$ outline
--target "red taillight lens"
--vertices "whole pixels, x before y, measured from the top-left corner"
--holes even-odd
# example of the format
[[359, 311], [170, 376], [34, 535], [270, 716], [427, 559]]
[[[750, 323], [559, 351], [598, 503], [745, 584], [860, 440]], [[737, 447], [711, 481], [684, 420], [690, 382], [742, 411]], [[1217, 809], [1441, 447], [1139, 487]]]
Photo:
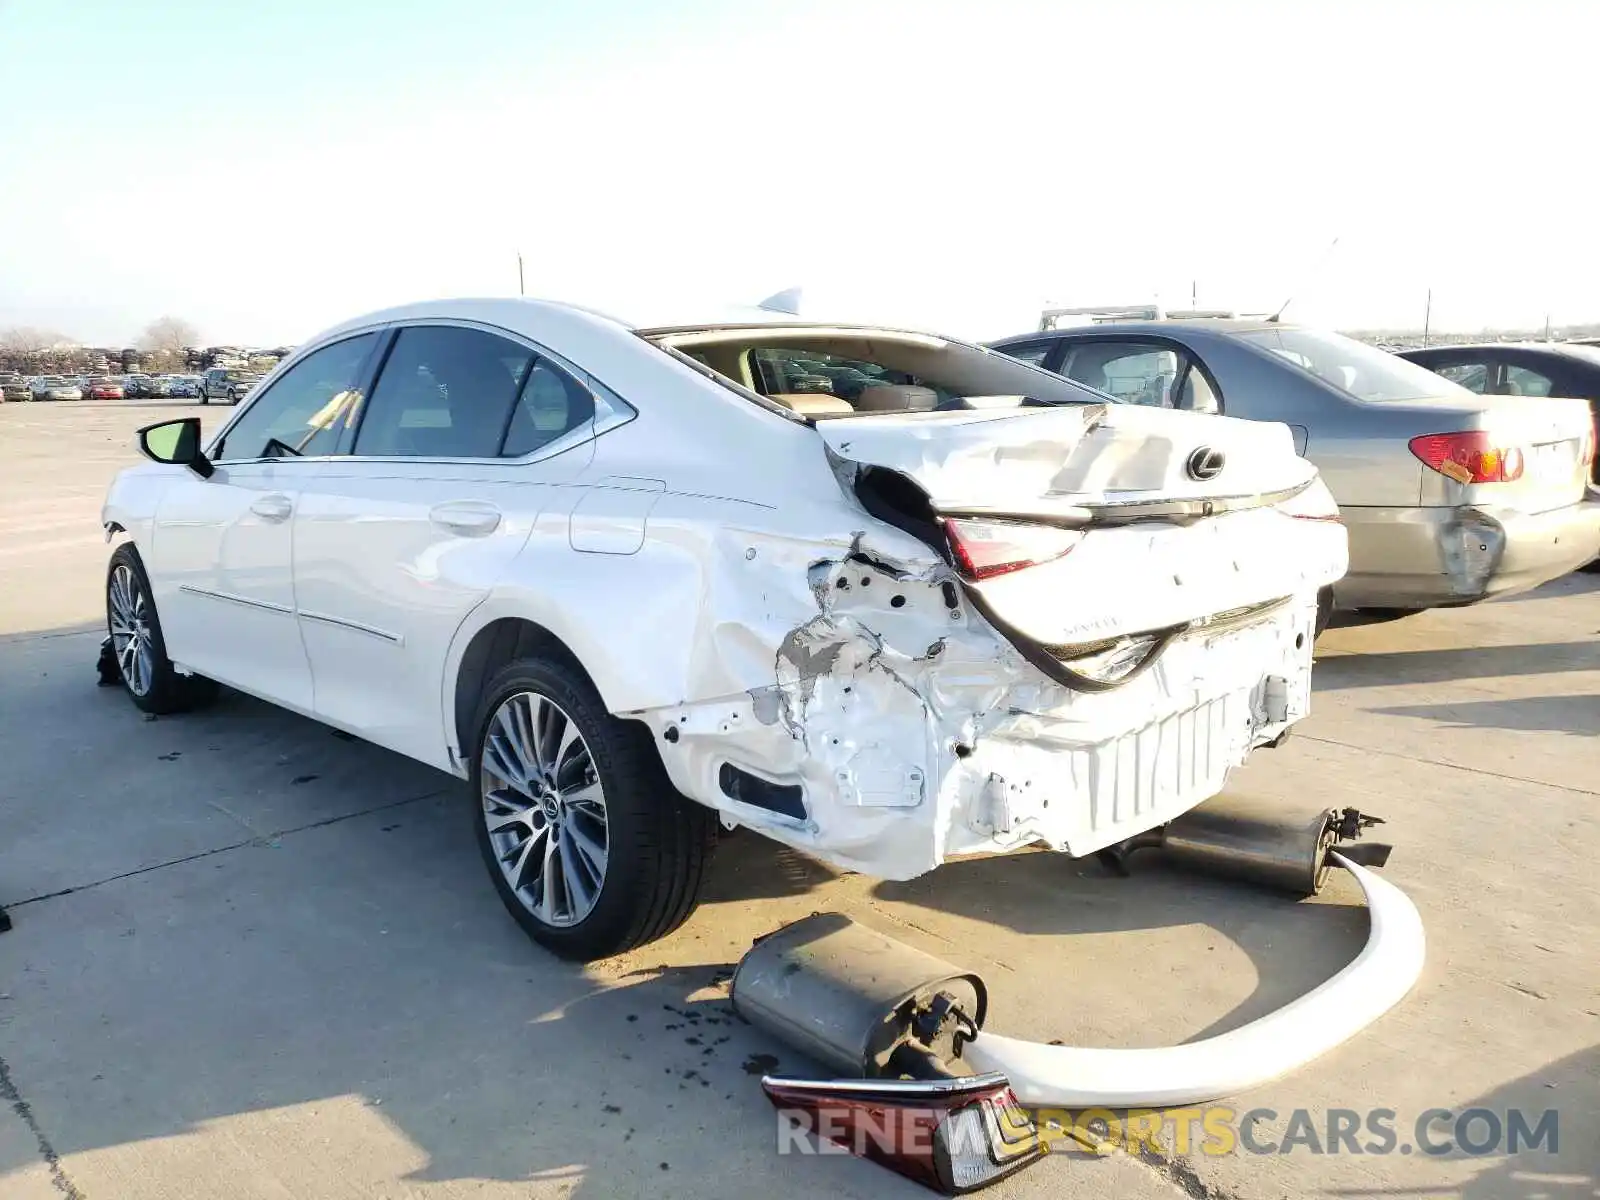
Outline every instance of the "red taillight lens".
[[805, 1131], [947, 1195], [960, 1195], [993, 1184], [1043, 1156], [1048, 1149], [1028, 1111], [1020, 1106], [1004, 1074], [993, 1073], [949, 1080], [805, 1080], [764, 1077], [761, 1086], [792, 1130]]
[[1081, 531], [1007, 521], [945, 518], [944, 525], [952, 556], [959, 572], [968, 580], [979, 581], [1063, 557], [1085, 537]]
[[1513, 482], [1522, 476], [1524, 461], [1523, 451], [1516, 447], [1497, 447], [1491, 444], [1489, 436], [1485, 431], [1465, 431], [1453, 433], [1426, 435], [1411, 439], [1409, 446], [1413, 454], [1430, 468], [1462, 484]]

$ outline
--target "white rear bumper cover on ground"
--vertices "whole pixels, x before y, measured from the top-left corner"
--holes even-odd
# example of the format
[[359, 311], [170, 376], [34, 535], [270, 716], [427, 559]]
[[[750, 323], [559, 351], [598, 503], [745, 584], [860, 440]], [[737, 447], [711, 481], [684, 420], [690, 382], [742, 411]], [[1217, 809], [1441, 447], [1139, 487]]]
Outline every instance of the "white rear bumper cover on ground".
[[963, 1061], [976, 1072], [1003, 1072], [1023, 1105], [1047, 1107], [1125, 1107], [1182, 1105], [1233, 1095], [1294, 1071], [1354, 1036], [1401, 1000], [1418, 980], [1425, 961], [1425, 936], [1419, 914], [1410, 899], [1396, 886], [1333, 852], [1333, 858], [1352, 873], [1363, 890], [1370, 912], [1371, 932], [1360, 954], [1332, 978], [1285, 1006], [1246, 1025], [1200, 1041], [1162, 1048], [1100, 1049], [1043, 1044], [982, 1032], [962, 1051]]

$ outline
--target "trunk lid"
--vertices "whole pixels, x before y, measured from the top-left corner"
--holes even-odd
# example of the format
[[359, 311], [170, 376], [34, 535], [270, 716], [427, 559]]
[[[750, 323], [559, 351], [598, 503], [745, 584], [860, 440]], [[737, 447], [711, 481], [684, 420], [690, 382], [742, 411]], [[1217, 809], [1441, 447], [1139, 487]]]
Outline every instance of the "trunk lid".
[[1458, 399], [1382, 402], [1383, 409], [1440, 413], [1437, 434], [1483, 430], [1490, 445], [1522, 453], [1522, 475], [1511, 482], [1463, 483], [1425, 468], [1422, 502], [1426, 505], [1482, 504], [1539, 514], [1583, 500], [1589, 481], [1589, 469], [1584, 462], [1585, 451], [1595, 436], [1593, 412], [1587, 400], [1552, 397], [1514, 396], [1480, 396], [1468, 407]]
[[[1301, 486], [1315, 475], [1315, 467], [1295, 454], [1291, 430], [1282, 424], [1123, 405], [1086, 405], [873, 415], [816, 421], [817, 432], [836, 455], [851, 462], [888, 468], [915, 479], [940, 511], [990, 511], [1018, 516], [1059, 514], [1064, 508], [1085, 507], [1096, 511], [1124, 504], [1170, 500], [1247, 499]], [[1221, 454], [1219, 470], [1190, 470], [1192, 457], [1207, 450]]]
[[[912, 478], [927, 495], [937, 516], [968, 514], [1080, 528], [1083, 537], [1062, 557], [964, 585], [979, 606], [1018, 645], [1069, 664], [1087, 648], [1154, 630], [1169, 630], [1222, 615], [1238, 616], [1293, 596], [1305, 601], [1347, 570], [1346, 532], [1336, 520], [1298, 520], [1274, 505], [1311, 484], [1326, 498], [1313, 465], [1296, 455], [1288, 426], [1168, 410], [1089, 405], [968, 412], [899, 414], [816, 421], [816, 428], [834, 455], [861, 466], [886, 468]], [[1198, 450], [1221, 452], [1223, 467], [1208, 479], [1189, 468]], [[1128, 507], [1144, 520], [1126, 520]]]

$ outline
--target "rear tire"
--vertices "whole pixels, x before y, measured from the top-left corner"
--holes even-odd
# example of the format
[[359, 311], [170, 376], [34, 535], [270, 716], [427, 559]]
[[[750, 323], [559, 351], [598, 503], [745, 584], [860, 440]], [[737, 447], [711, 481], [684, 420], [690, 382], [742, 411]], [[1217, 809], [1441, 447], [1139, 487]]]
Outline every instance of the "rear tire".
[[1322, 636], [1330, 624], [1334, 610], [1334, 600], [1332, 587], [1325, 587], [1318, 592], [1317, 605], [1314, 627], [1314, 641]]
[[716, 814], [675, 791], [643, 726], [610, 716], [593, 685], [574, 664], [554, 658], [530, 657], [512, 662], [487, 681], [473, 725], [471, 815], [480, 851], [502, 904], [529, 936], [562, 958], [587, 961], [608, 957], [666, 936], [686, 920], [698, 903], [714, 843]]
[[164, 715], [186, 711], [211, 703], [219, 693], [218, 683], [205, 677], [179, 674], [167, 654], [150, 583], [135, 545], [126, 541], [111, 555], [107, 578], [107, 628], [121, 681], [131, 701], [145, 713]]

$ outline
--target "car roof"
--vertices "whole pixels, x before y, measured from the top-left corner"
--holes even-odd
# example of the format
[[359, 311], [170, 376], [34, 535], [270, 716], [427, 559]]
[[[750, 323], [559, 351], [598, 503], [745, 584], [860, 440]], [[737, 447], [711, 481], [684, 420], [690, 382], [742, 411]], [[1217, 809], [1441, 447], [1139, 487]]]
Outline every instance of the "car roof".
[[[340, 323], [302, 341], [297, 350], [342, 334], [393, 322], [438, 319], [470, 320], [514, 330], [531, 331], [540, 327], [584, 327], [592, 334], [608, 335], [718, 329], [759, 329], [768, 327], [914, 333], [929, 336], [931, 331], [906, 329], [892, 324], [807, 320], [788, 313], [751, 306], [687, 306], [672, 309], [646, 308], [625, 316], [573, 303], [525, 297], [468, 297], [425, 301], [373, 311]], [[967, 341], [948, 336], [948, 341]]]
[[1170, 337], [1178, 330], [1207, 334], [1230, 335], [1273, 330], [1293, 330], [1301, 327], [1287, 322], [1275, 322], [1267, 318], [1228, 318], [1198, 317], [1161, 320], [1118, 320], [1071, 326], [1008, 336], [989, 344], [995, 345], [1063, 337], [1139, 334]]
[[1524, 352], [1547, 353], [1588, 363], [1594, 363], [1599, 347], [1569, 343], [1545, 342], [1478, 342], [1409, 348], [1399, 353], [1406, 355], [1424, 353], [1430, 354], [1462, 352], [1495, 352], [1509, 350]]

